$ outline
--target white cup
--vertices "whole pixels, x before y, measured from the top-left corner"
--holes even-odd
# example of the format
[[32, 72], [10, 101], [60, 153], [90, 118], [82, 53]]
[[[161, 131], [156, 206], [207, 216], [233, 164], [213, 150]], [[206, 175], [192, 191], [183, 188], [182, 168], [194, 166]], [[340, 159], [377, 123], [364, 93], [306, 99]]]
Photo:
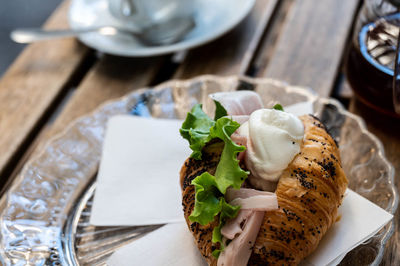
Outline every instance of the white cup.
[[108, 0], [108, 7], [112, 15], [118, 20], [124, 23], [126, 27], [144, 28], [155, 23], [161, 23], [175, 17], [192, 16], [192, 10], [193, 0]]

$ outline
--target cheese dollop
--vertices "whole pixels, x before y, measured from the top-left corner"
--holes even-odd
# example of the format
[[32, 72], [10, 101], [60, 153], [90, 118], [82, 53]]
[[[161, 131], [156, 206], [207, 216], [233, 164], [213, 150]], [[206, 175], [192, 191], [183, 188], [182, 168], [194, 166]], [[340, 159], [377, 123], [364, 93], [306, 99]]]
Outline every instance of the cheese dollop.
[[273, 109], [260, 109], [253, 112], [250, 116], [249, 120], [240, 126], [238, 133], [247, 137], [247, 149], [245, 159], [246, 166], [254, 177], [274, 182], [278, 180], [282, 172], [300, 151], [300, 145], [304, 136], [304, 127], [301, 121], [295, 115], [285, 112]]

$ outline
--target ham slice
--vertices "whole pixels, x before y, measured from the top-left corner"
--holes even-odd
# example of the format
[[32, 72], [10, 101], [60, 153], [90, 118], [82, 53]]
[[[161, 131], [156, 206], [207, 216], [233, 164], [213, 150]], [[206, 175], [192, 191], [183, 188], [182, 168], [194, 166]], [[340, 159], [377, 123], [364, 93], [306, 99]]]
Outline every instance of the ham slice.
[[[220, 255], [217, 264], [219, 266], [243, 266], [247, 265], [254, 244], [264, 217], [265, 211], [270, 210], [278, 209], [278, 204], [276, 194], [269, 192], [243, 188], [238, 190], [230, 188], [225, 195], [226, 201], [233, 205], [240, 205], [241, 209], [236, 217], [230, 220], [222, 227], [221, 232], [225, 239], [232, 240]], [[233, 92], [221, 92], [210, 95], [211, 98], [219, 102], [226, 110], [231, 119], [237, 122], [241, 125], [248, 121], [250, 114], [256, 110], [263, 108], [263, 104], [259, 95], [252, 91], [237, 91]], [[240, 145], [248, 146], [248, 140], [247, 135], [241, 134], [239, 129], [231, 137], [234, 142]], [[239, 161], [244, 158], [246, 152], [241, 152], [238, 156]]]
[[[247, 122], [249, 118], [251, 113], [256, 110], [263, 108], [263, 104], [261, 98], [256, 92], [252, 91], [248, 91], [244, 90], [245, 91], [219, 92], [209, 95], [212, 99], [218, 101], [226, 110], [230, 118], [240, 124]], [[240, 145], [247, 146], [247, 137], [242, 135], [235, 132], [231, 137], [234, 142]], [[241, 160], [245, 158], [245, 152], [238, 153], [238, 159]]]
[[241, 209], [248, 209], [260, 211], [265, 211], [278, 209], [278, 204], [276, 194], [272, 194], [274, 195], [263, 195], [253, 196], [249, 198], [244, 199], [240, 198], [235, 199], [230, 202], [231, 205], [237, 206], [241, 206]]
[[221, 103], [221, 104], [226, 110], [228, 114], [233, 116], [236, 115], [250, 115], [254, 111], [263, 108], [263, 104], [261, 98], [257, 93], [253, 91], [244, 90], [242, 91], [222, 92], [218, 92], [210, 95], [211, 98]]
[[[231, 138], [236, 144], [247, 147], [247, 137], [238, 133], [237, 132], [239, 131], [235, 131], [231, 136]], [[237, 156], [237, 159], [240, 161], [245, 159], [245, 157], [246, 149], [245, 151], [239, 152]]]
[[232, 119], [232, 120], [237, 122], [242, 125], [244, 123], [248, 121], [250, 117], [250, 115], [233, 115], [228, 117]]
[[241, 227], [242, 223], [246, 221], [253, 213], [253, 211], [251, 210], [243, 210], [241, 209], [236, 217], [227, 221], [225, 225], [221, 228], [221, 234], [226, 238], [231, 240], [235, 238], [235, 236], [240, 234], [243, 232], [243, 228]]
[[240, 210], [238, 217], [240, 214], [240, 212], [250, 212], [249, 216], [246, 214], [246, 219], [243, 226], [243, 231], [235, 238], [231, 241], [227, 247], [223, 250], [218, 259], [217, 264], [219, 266], [243, 266], [247, 265], [249, 259], [252, 251], [252, 248], [254, 244], [264, 217], [264, 211], [252, 211]]
[[[275, 191], [277, 186], [278, 182], [270, 181], [257, 177], [251, 174], [250, 174], [247, 179], [252, 186], [253, 187], [260, 190], [267, 191]], [[245, 154], [241, 155], [239, 152], [238, 158], [239, 160], [239, 155], [241, 156], [240, 159], [241, 160], [245, 159]], [[245, 153], [247, 151], [245, 151], [241, 153]]]
[[233, 205], [240, 205], [242, 209], [249, 209], [261, 211], [266, 211], [278, 209], [278, 203], [276, 194], [271, 192], [252, 189], [246, 188], [242, 188], [238, 190], [237, 189], [229, 188], [226, 193], [225, 197], [226, 201]]
[[236, 130], [231, 136], [231, 138], [236, 144], [246, 146], [247, 144], [247, 137], [238, 133], [237, 132]]
[[238, 189], [229, 188], [226, 193], [225, 196], [226, 201], [233, 205], [240, 205], [241, 208], [238, 214], [235, 218], [228, 220], [221, 230], [221, 234], [227, 239], [232, 240], [220, 255], [218, 259], [218, 266], [242, 266], [247, 265], [248, 259], [250, 258], [251, 252], [264, 217], [265, 211], [278, 209], [278, 204], [276, 194], [271, 192], [261, 191], [253, 189], [243, 188]]

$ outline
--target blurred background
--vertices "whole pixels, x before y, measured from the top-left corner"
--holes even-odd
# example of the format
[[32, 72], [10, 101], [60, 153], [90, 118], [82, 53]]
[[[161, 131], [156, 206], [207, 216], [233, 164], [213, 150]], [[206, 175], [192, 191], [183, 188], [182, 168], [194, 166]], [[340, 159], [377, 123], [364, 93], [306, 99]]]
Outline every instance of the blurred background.
[[41, 26], [52, 12], [61, 2], [61, 0], [1, 0], [0, 3], [1, 8], [0, 9], [0, 77], [3, 75], [7, 68], [22, 50], [26, 45], [14, 43], [9, 36], [11, 30], [20, 27], [32, 27]]

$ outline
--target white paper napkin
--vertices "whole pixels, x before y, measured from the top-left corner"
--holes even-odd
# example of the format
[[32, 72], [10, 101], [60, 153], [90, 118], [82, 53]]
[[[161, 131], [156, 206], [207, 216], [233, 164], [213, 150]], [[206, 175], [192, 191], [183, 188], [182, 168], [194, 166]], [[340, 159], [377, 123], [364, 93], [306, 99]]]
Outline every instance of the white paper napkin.
[[119, 249], [106, 261], [109, 266], [135, 266], [139, 265], [154, 266], [206, 266], [207, 264], [201, 255], [195, 244], [192, 236], [187, 227], [185, 222], [180, 223], [168, 224], [129, 244]]
[[343, 257], [338, 261], [335, 260], [344, 254], [345, 254], [372, 236], [377, 232], [393, 218], [393, 215], [387, 212], [381, 208], [348, 188], [342, 205], [339, 209], [340, 220], [331, 227], [319, 244], [317, 250], [310, 255], [306, 260], [310, 265], [320, 266], [327, 265], [334, 261], [338, 264]]
[[[319, 244], [317, 249], [310, 256], [306, 258], [302, 265], [322, 266], [329, 265], [336, 265], [343, 259], [345, 254], [358, 245], [373, 235], [392, 219], [393, 216], [374, 204], [351, 190], [347, 190], [347, 194], [344, 199], [339, 211], [341, 218], [327, 233]], [[176, 223], [167, 225], [136, 241], [118, 250], [111, 256], [107, 262], [109, 266], [126, 265], [146, 265], [150, 266], [171, 265], [181, 266], [192, 265], [203, 265], [205, 262], [198, 252], [193, 239], [185, 223]]]
[[308, 101], [304, 102], [300, 102], [289, 106], [285, 106], [284, 109], [285, 112], [288, 112], [293, 114], [297, 116], [305, 115], [314, 113], [313, 106], [312, 102]]
[[90, 223], [99, 226], [132, 225], [143, 225], [168, 223], [182, 221], [181, 193], [179, 183], [179, 171], [185, 160], [191, 154], [186, 141], [179, 136], [179, 129], [183, 121], [166, 119], [151, 119], [125, 115], [127, 116], [116, 116], [110, 119], [105, 137], [102, 155]]

